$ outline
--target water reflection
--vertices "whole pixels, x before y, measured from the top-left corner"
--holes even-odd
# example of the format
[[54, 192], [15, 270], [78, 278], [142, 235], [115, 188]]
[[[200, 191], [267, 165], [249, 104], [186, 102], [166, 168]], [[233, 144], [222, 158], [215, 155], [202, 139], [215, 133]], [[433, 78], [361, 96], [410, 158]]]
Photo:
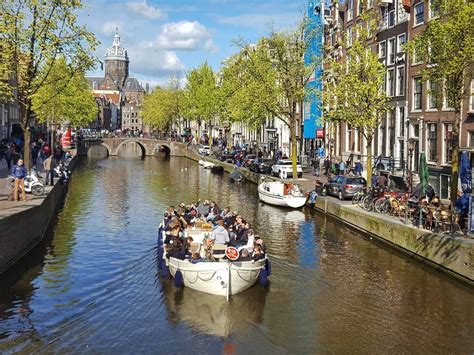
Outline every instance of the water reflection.
[[263, 320], [263, 313], [265, 305], [265, 301], [268, 288], [263, 288], [259, 286], [255, 286], [246, 291], [233, 296], [228, 303], [224, 297], [220, 297], [200, 292], [187, 288], [176, 288], [171, 280], [166, 280], [162, 282], [163, 294], [165, 298], [165, 303], [168, 314], [168, 320], [174, 324], [178, 324], [183, 322], [197, 332], [224, 338], [244, 332], [248, 328], [260, 324]]
[[[226, 177], [216, 176], [189, 160], [178, 158], [148, 157], [142, 158], [113, 158], [85, 161], [72, 178], [68, 198], [50, 238], [32, 252], [25, 261], [0, 280], [0, 352], [86, 352], [113, 353], [188, 352], [217, 353], [230, 350], [240, 353], [360, 353], [411, 352], [418, 348], [426, 352], [469, 353], [474, 347], [474, 299], [472, 290], [439, 273], [359, 235], [311, 211], [290, 211], [261, 204], [257, 198], [256, 187], [251, 184], [229, 184]], [[257, 286], [234, 297], [228, 305], [224, 299], [188, 289], [176, 290], [171, 280], [162, 280], [156, 275], [156, 232], [164, 209], [174, 203], [196, 201], [200, 198], [211, 199], [244, 215], [265, 242], [270, 253], [273, 266], [270, 288], [264, 289]]]

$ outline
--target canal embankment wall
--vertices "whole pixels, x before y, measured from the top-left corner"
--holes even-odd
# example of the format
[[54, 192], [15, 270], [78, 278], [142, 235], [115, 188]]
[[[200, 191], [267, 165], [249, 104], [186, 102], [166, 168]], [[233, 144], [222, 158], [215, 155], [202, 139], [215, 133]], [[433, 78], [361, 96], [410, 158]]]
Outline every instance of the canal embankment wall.
[[[406, 224], [392, 217], [365, 211], [354, 205], [349, 205], [330, 197], [318, 197], [314, 208], [328, 216], [337, 219], [346, 225], [401, 251], [453, 276], [473, 286], [474, 282], [474, 240], [457, 236], [453, 237], [448, 234], [433, 233], [429, 231]], [[190, 149], [186, 151], [186, 157], [196, 161], [204, 160], [223, 167], [225, 171], [230, 173], [235, 169], [235, 165], [207, 157], [203, 157]], [[258, 184], [260, 175], [244, 169], [238, 169], [252, 182]]]
[[[0, 216], [0, 275], [5, 272], [22, 258], [42, 240], [46, 232], [54, 220], [59, 207], [63, 204], [68, 188], [68, 184], [63, 184], [58, 181], [53, 187], [41, 200], [37, 200], [26, 202], [28, 206], [15, 213]], [[69, 170], [74, 170], [77, 163], [77, 158], [73, 158], [68, 166]]]

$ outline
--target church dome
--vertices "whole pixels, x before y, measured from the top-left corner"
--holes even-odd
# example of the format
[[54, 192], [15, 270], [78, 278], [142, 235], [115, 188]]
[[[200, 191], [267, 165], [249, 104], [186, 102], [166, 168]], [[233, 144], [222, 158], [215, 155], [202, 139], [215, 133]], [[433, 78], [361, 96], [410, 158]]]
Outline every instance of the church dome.
[[105, 60], [111, 60], [109, 59], [128, 61], [128, 57], [127, 50], [122, 47], [120, 41], [120, 37], [118, 33], [118, 29], [117, 27], [112, 46], [107, 49], [105, 57]]

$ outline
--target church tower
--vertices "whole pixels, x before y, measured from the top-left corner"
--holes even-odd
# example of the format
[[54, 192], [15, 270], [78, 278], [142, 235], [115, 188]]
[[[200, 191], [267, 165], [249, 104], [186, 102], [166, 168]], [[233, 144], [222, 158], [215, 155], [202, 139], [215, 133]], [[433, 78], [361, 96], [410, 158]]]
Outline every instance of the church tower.
[[127, 52], [121, 45], [120, 41], [120, 37], [118, 33], [118, 29], [117, 27], [113, 42], [111, 47], [107, 49], [105, 57], [105, 79], [103, 85], [105, 89], [122, 89], [124, 85], [125, 81], [128, 77], [129, 73], [129, 60]]

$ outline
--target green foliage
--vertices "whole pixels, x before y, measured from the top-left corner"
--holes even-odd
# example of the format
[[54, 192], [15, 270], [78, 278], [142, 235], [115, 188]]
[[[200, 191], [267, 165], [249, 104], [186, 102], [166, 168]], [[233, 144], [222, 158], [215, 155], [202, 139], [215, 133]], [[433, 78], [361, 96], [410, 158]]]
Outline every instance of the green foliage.
[[327, 57], [324, 76], [325, 88], [323, 98], [323, 103], [325, 109], [324, 119], [329, 122], [345, 122], [351, 127], [359, 130], [367, 140], [367, 162], [368, 182], [371, 177], [371, 145], [380, 123], [388, 108], [386, 94], [384, 88], [384, 80], [386, 72], [384, 65], [379, 62], [377, 53], [370, 49], [369, 42], [371, 38], [371, 29], [374, 21], [367, 19], [365, 26], [357, 25], [353, 32], [359, 34], [342, 45], [346, 54], [345, 61], [332, 57]]
[[460, 111], [462, 101], [470, 95], [470, 83], [473, 75], [474, 61], [474, 28], [473, 24], [474, 12], [474, 5], [473, 1], [457, 0], [436, 0], [434, 3], [438, 10], [438, 16], [427, 23], [426, 29], [407, 44], [406, 48], [409, 54], [414, 55], [416, 52], [416, 61], [430, 63], [421, 72], [424, 81], [430, 81], [444, 84], [444, 93], [453, 108]]
[[216, 80], [216, 75], [206, 61], [197, 68], [191, 70], [187, 76], [187, 82], [183, 96], [183, 116], [189, 119], [199, 122], [211, 122], [217, 115], [219, 111], [219, 97], [218, 88]]
[[182, 99], [183, 94], [179, 87], [171, 85], [166, 88], [158, 87], [149, 95], [145, 96], [143, 104], [143, 119], [146, 124], [158, 129], [165, 129], [180, 119]]
[[240, 41], [236, 43], [240, 50], [239, 53], [229, 58], [222, 69], [222, 81], [221, 86], [223, 101], [222, 112], [231, 121], [243, 121], [251, 127], [257, 127], [265, 123], [268, 117], [278, 118], [290, 128], [292, 144], [293, 175], [296, 176], [296, 165], [297, 153], [296, 149], [297, 109], [314, 88], [307, 86], [313, 72], [320, 63], [316, 58], [308, 66], [305, 62], [305, 54], [317, 31], [309, 30], [308, 22], [302, 21], [296, 28], [286, 31], [271, 31], [269, 35], [260, 39], [256, 46]]
[[62, 57], [69, 66], [79, 73], [83, 73], [92, 68], [95, 61], [91, 54], [97, 45], [97, 41], [93, 34], [77, 24], [77, 13], [82, 7], [82, 2], [78, 0], [43, 1], [39, 0], [1, 0], [0, 5], [0, 79], [9, 80], [8, 85], [0, 84], [0, 97], [12, 97], [11, 93], [16, 89], [20, 112], [20, 121], [25, 133], [25, 165], [29, 165], [29, 127], [31, 123], [32, 104], [33, 96], [45, 85], [50, 85], [49, 76], [57, 58]]
[[97, 110], [97, 104], [83, 72], [74, 71], [72, 67], [65, 62], [64, 58], [58, 58], [52, 66], [47, 65], [46, 68], [50, 71], [47, 82], [44, 83], [32, 97], [32, 108], [40, 122], [45, 122], [48, 120], [54, 123], [70, 122], [72, 126], [82, 126], [87, 124], [93, 120], [96, 116]]
[[[454, 108], [455, 112], [451, 142], [452, 150], [451, 173], [451, 191], [458, 191], [459, 159], [459, 135], [461, 119], [461, 109], [463, 100], [470, 98], [470, 83], [473, 78], [474, 58], [474, 28], [473, 24], [474, 12], [474, 2], [464, 0], [435, 0], [432, 7], [437, 9], [437, 17], [428, 22], [424, 31], [408, 43], [406, 49], [409, 54], [416, 55], [416, 61], [422, 61], [428, 64], [420, 71], [423, 81], [435, 83], [437, 88], [434, 93], [438, 109], [441, 109], [443, 96], [446, 96], [449, 106]], [[451, 201], [454, 206], [456, 199], [456, 193], [451, 193]]]

